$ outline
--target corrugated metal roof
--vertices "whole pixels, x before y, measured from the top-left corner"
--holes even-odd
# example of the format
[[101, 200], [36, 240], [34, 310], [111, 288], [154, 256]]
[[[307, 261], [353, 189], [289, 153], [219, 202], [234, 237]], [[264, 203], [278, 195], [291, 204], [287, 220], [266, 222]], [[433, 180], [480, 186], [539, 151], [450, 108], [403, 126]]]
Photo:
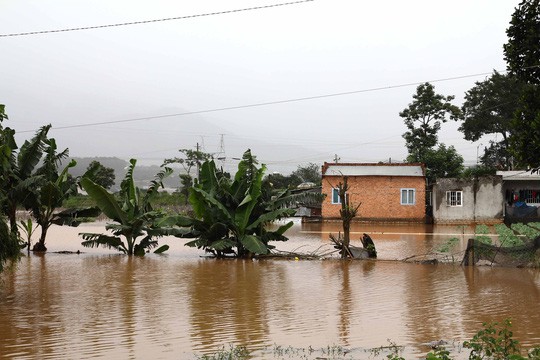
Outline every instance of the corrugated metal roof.
[[496, 173], [497, 175], [501, 175], [503, 179], [503, 181], [515, 180], [524, 181], [540, 181], [540, 176], [538, 173], [529, 171], [521, 170], [523, 171], [497, 171]]
[[368, 165], [364, 164], [352, 165], [328, 164], [328, 167], [323, 175], [326, 176], [401, 176], [422, 177], [424, 176], [421, 165]]

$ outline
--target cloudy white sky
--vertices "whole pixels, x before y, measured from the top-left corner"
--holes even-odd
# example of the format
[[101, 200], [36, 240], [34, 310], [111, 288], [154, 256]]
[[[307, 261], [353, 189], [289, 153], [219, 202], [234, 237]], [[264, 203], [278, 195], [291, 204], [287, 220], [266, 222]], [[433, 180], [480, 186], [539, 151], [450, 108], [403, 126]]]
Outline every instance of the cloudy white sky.
[[[336, 154], [344, 162], [402, 161], [407, 155], [402, 135], [406, 129], [398, 113], [410, 103], [418, 83], [432, 81], [438, 93], [456, 96], [455, 105], [461, 105], [464, 93], [494, 70], [505, 71], [502, 46], [506, 41], [505, 31], [518, 0], [415, 0], [403, 1], [316, 0], [284, 6], [128, 26], [109, 27], [89, 30], [0, 37], [0, 103], [5, 104], [10, 126], [17, 130], [20, 143], [42, 125], [52, 124], [50, 135], [73, 156], [110, 156], [159, 163], [164, 159], [177, 156], [179, 148], [194, 148], [198, 144], [204, 151], [224, 155], [229, 166], [248, 148], [272, 171], [289, 172], [301, 164], [331, 162]], [[282, 0], [114, 0], [0, 0], [0, 35], [131, 22], [212, 13], [282, 3]], [[439, 141], [455, 147], [468, 164], [475, 164], [477, 152], [490, 138], [472, 144], [464, 140], [457, 123], [445, 123]], [[249, 107], [242, 106], [273, 102], [278, 103]], [[241, 108], [206, 112], [231, 107]], [[280, 101], [311, 98], [299, 101]]]

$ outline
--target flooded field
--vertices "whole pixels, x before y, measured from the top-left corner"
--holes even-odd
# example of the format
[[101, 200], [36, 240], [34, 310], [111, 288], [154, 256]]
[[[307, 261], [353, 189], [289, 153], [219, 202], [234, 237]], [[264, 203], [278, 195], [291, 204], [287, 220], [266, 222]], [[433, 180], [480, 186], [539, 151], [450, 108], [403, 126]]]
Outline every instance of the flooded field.
[[[302, 260], [270, 260], [254, 261], [205, 259], [203, 251], [182, 246], [187, 241], [166, 237], [159, 242], [170, 244], [170, 250], [164, 255], [149, 254], [142, 258], [119, 255], [112, 250], [82, 248], [78, 232], [100, 232], [104, 227], [104, 223], [94, 223], [75, 228], [52, 228], [48, 238], [48, 254], [24, 256], [13, 271], [0, 276], [0, 358], [33, 359], [193, 359], [231, 345], [244, 345], [261, 358], [273, 358], [265, 350], [277, 346], [301, 348], [339, 345], [352, 350], [350, 358], [375, 358], [369, 349], [389, 345], [389, 341], [405, 347], [403, 354], [406, 359], [418, 358], [430, 351], [427, 343], [441, 339], [457, 346], [452, 350], [454, 358], [467, 358], [468, 351], [460, 349], [460, 344], [482, 328], [482, 322], [512, 319], [514, 335], [525, 348], [540, 343], [540, 312], [535, 308], [540, 301], [540, 271], [533, 269], [458, 266], [467, 241], [475, 231], [469, 227], [414, 225], [354, 225], [352, 239], [357, 246], [362, 233], [369, 233], [375, 242], [379, 257], [377, 261]], [[289, 242], [275, 244], [280, 250], [319, 253], [332, 251], [327, 235], [338, 233], [341, 224], [297, 224], [288, 232]], [[452, 237], [461, 239], [453, 251], [455, 264], [423, 265], [397, 261], [416, 255], [430, 254]], [[63, 250], [83, 252], [79, 254], [55, 253]]]

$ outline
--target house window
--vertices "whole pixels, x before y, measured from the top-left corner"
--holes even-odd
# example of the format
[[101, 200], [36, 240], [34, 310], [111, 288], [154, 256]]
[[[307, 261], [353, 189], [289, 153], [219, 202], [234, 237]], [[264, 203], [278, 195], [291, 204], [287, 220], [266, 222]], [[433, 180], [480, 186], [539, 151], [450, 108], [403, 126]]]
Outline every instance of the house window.
[[[337, 188], [333, 188], [332, 190], [332, 194], [331, 203], [334, 204], [341, 204], [341, 200], [339, 196], [339, 189]], [[348, 198], [348, 194], [347, 193], [345, 194], [346, 198]]]
[[452, 207], [463, 206], [462, 197], [463, 199], [463, 192], [461, 191], [447, 191], [446, 193], [447, 205]]
[[536, 204], [540, 203], [540, 190], [523, 190], [523, 196], [526, 203], [531, 204]]
[[401, 189], [401, 205], [415, 205], [415, 189]]

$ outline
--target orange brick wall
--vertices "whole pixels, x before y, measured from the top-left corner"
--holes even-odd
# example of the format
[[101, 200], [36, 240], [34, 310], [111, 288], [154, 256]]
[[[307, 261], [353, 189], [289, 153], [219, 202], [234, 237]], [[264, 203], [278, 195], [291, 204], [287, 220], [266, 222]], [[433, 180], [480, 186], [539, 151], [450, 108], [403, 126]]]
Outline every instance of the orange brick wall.
[[[356, 220], [376, 220], [397, 221], [401, 220], [410, 221], [423, 221], [425, 218], [425, 179], [421, 177], [379, 176], [348, 176], [348, 182], [349, 190], [348, 190], [350, 205], [355, 206], [361, 202]], [[323, 176], [322, 181], [322, 192], [327, 195], [322, 205], [322, 215], [323, 219], [331, 219], [340, 217], [339, 212], [341, 208], [341, 204], [332, 204], [332, 187], [337, 187], [338, 183], [343, 181], [341, 177], [337, 176]], [[415, 205], [401, 205], [401, 189], [410, 188], [415, 189]]]

